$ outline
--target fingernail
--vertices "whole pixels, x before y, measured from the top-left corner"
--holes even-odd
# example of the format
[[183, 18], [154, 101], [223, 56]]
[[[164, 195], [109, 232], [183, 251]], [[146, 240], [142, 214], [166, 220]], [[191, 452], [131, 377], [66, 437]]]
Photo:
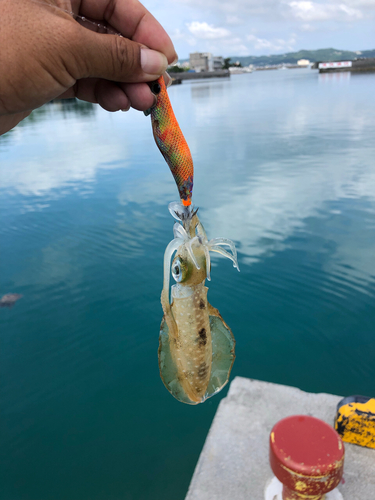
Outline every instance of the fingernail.
[[141, 48], [141, 65], [142, 69], [146, 74], [151, 75], [161, 75], [166, 69], [168, 64], [167, 59], [164, 54], [160, 53], [160, 52], [145, 48]]
[[166, 85], [167, 89], [168, 88], [172, 85], [172, 79], [168, 73], [169, 72], [165, 72], [163, 76], [164, 77], [164, 81]]
[[178, 56], [176, 52], [175, 54], [175, 58], [171, 64], [171, 65], [175, 65], [178, 61]]
[[122, 112], [126, 112], [129, 111], [130, 107], [130, 102], [129, 105], [125, 108], [121, 109]]

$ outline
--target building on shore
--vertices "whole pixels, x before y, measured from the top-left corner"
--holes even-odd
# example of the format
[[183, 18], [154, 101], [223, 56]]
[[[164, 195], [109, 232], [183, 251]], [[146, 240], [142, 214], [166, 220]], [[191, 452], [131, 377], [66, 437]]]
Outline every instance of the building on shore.
[[206, 71], [212, 71], [213, 69], [213, 61], [212, 54], [210, 53], [204, 53], [197, 52], [189, 54], [189, 58], [190, 68], [191, 69], [197, 72]]
[[220, 70], [223, 68], [224, 64], [224, 60], [222, 56], [213, 56], [213, 69], [216, 70]]
[[297, 65], [302, 67], [306, 67], [310, 65], [310, 61], [307, 59], [301, 59], [297, 61]]
[[189, 55], [189, 68], [197, 72], [208, 71], [213, 71], [222, 69], [224, 64], [224, 60], [222, 56], [214, 56], [210, 53], [207, 52], [205, 53], [196, 52]]
[[254, 71], [254, 69], [253, 65], [248, 65], [250, 66], [241, 67], [243, 66], [235, 66], [229, 67], [229, 70], [230, 74], [235, 74], [250, 73]]

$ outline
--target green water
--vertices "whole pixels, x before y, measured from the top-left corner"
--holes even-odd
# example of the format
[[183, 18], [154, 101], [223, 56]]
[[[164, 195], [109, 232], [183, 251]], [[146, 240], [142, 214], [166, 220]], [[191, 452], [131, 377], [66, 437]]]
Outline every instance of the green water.
[[[110, 114], [90, 104], [48, 106], [34, 113], [26, 122], [0, 139], [0, 296], [10, 292], [24, 295], [12, 309], [0, 308], [0, 453], [1, 459], [0, 498], [6, 500], [182, 500], [216, 409], [225, 392], [194, 408], [174, 401], [159, 379], [157, 359], [163, 252], [172, 236], [173, 220], [166, 205], [178, 197], [171, 175], [152, 138], [149, 119], [136, 112]], [[228, 237], [237, 243], [241, 273], [237, 273], [228, 260], [214, 257], [208, 298], [231, 327], [238, 343], [233, 374], [296, 386], [309, 391], [375, 396], [375, 104], [374, 97], [375, 75], [318, 75], [316, 71], [302, 69], [238, 75], [226, 80], [185, 83], [170, 89], [171, 100], [195, 160], [194, 201], [209, 237]]]

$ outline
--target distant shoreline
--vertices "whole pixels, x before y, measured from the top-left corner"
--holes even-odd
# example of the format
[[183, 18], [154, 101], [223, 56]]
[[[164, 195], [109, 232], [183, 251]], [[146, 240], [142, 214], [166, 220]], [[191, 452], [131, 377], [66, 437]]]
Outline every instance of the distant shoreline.
[[[243, 66], [254, 65], [255, 67], [274, 66], [282, 64], [297, 64], [297, 61], [301, 59], [307, 59], [312, 63], [320, 61], [333, 61], [354, 60], [364, 58], [375, 58], [375, 49], [352, 51], [343, 50], [332, 48], [325, 48], [327, 49], [307, 50], [303, 50], [281, 54], [266, 55], [260, 56], [231, 56], [231, 61], [239, 61]], [[179, 63], [187, 62], [189, 59], [180, 59]]]

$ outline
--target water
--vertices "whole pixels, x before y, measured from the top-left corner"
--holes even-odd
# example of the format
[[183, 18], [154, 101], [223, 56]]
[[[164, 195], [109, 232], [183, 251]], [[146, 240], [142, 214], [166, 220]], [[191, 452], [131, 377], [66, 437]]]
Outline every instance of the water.
[[[162, 312], [159, 300], [162, 284], [162, 260], [165, 247], [171, 239], [173, 222], [166, 205], [178, 197], [168, 168], [152, 140], [150, 120], [136, 112], [110, 114], [89, 104], [45, 106], [0, 140], [0, 295], [11, 292], [24, 295], [12, 309], [0, 309], [1, 499], [56, 500], [182, 500], [219, 401], [226, 391], [195, 408], [176, 402], [165, 389], [159, 377], [157, 361], [158, 333]], [[375, 75], [319, 75], [314, 71], [301, 69], [232, 76], [231, 80], [205, 81], [170, 88], [171, 100], [196, 162], [194, 200], [209, 236], [233, 238], [238, 247], [241, 274], [227, 260], [214, 257], [209, 299], [232, 329], [237, 341], [237, 356], [232, 374], [296, 386], [309, 391], [375, 396], [375, 269], [374, 265], [375, 189], [375, 105], [373, 94]]]

